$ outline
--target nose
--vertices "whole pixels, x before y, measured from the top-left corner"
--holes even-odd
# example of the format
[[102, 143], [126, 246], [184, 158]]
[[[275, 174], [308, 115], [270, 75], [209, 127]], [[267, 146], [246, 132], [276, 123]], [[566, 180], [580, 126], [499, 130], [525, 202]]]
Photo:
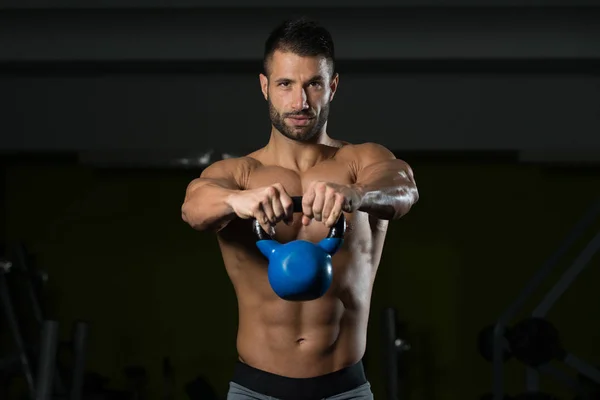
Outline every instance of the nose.
[[299, 111], [305, 110], [305, 109], [309, 108], [307, 101], [307, 95], [305, 89], [302, 87], [298, 87], [294, 92], [293, 96], [292, 107], [296, 112]]

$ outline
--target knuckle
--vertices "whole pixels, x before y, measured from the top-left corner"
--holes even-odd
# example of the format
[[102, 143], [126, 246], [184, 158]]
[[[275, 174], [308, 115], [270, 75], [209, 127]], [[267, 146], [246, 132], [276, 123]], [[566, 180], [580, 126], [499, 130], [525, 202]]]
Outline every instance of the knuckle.
[[277, 190], [275, 186], [273, 185], [266, 188], [266, 194], [270, 197], [275, 196], [277, 194]]

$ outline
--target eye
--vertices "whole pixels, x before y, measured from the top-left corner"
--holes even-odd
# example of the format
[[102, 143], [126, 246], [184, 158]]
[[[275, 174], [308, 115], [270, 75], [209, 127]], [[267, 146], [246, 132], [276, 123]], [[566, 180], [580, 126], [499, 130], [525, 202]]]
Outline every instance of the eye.
[[321, 82], [317, 81], [314, 81], [309, 84], [312, 87], [321, 87]]
[[290, 85], [290, 82], [288, 81], [283, 81], [279, 83], [278, 86], [282, 87], [286, 87]]

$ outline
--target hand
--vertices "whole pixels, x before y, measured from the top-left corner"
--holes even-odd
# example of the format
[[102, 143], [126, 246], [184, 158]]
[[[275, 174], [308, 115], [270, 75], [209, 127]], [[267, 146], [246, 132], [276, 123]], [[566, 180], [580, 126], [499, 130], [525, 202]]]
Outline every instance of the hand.
[[257, 220], [265, 231], [270, 235], [274, 235], [274, 227], [280, 220], [287, 224], [293, 222], [293, 203], [291, 198], [286, 192], [281, 184], [277, 183], [270, 186], [238, 192], [230, 196], [229, 203], [234, 212], [239, 218], [246, 219], [253, 218]]
[[346, 212], [350, 213], [355, 211], [359, 208], [361, 200], [360, 192], [348, 185], [343, 185], [320, 181], [315, 181], [310, 184], [304, 193], [302, 205], [304, 214], [302, 220], [303, 225], [308, 225], [312, 219], [323, 222], [328, 227], [333, 227], [338, 220], [342, 212]]

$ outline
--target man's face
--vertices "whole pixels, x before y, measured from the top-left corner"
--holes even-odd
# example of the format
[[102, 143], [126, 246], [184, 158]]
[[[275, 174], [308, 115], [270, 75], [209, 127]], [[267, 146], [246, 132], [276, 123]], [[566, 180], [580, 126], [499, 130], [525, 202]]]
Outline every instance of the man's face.
[[294, 140], [308, 142], [317, 138], [327, 121], [329, 114], [329, 108], [337, 87], [338, 75], [332, 77], [329, 62], [323, 57], [303, 57], [290, 52], [276, 51], [270, 60], [269, 77], [262, 75], [260, 77], [262, 91], [269, 105], [269, 113], [272, 124], [283, 135]]

